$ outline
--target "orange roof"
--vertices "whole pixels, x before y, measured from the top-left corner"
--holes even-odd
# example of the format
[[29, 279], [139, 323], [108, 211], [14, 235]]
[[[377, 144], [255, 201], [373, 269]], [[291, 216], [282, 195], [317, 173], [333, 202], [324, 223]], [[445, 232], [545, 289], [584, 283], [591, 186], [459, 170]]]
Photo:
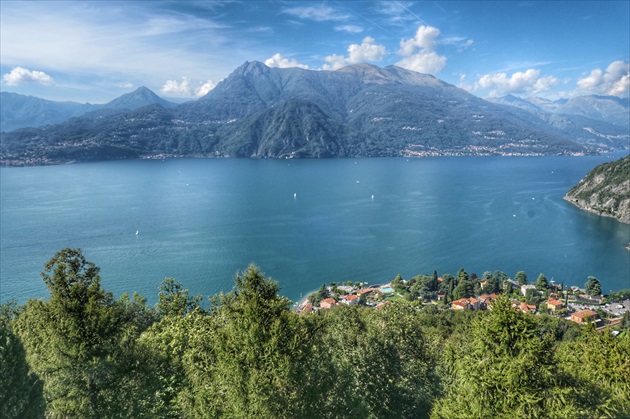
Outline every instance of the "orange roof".
[[349, 300], [354, 300], [358, 298], [358, 296], [354, 294], [349, 294], [351, 295], [347, 295], [343, 297], [346, 300], [351, 301]]
[[320, 301], [320, 307], [325, 308], [334, 306], [336, 303], [337, 302], [333, 299], [331, 298], [327, 298]]
[[598, 313], [591, 310], [583, 310], [572, 314], [572, 318], [574, 316], [578, 318], [582, 318], [598, 316]]
[[556, 306], [562, 306], [563, 304], [563, 302], [558, 300], [553, 299], [551, 299], [547, 301], [547, 303]]
[[494, 293], [492, 293], [491, 295], [490, 293], [490, 298], [495, 299], [495, 300], [498, 299], [498, 295]]
[[456, 300], [451, 303], [454, 305], [456, 305], [462, 307], [467, 307], [468, 305], [469, 304], [467, 299], [463, 298], [463, 299]]
[[308, 313], [312, 311], [313, 307], [311, 303], [310, 302], [305, 305], [300, 313], [300, 314], [304, 313]]
[[480, 302], [480, 300], [475, 299], [477, 298], [471, 297], [468, 301], [471, 303], [469, 304], [474, 304]]
[[357, 292], [358, 295], [361, 295], [374, 291], [374, 289], [370, 287], [371, 288], [366, 288], [362, 289]]

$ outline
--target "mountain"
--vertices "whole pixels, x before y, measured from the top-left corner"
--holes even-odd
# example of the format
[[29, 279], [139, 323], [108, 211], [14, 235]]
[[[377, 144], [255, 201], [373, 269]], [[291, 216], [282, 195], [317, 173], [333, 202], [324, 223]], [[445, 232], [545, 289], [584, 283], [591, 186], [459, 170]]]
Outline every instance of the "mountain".
[[140, 87], [132, 92], [121, 96], [103, 105], [102, 108], [118, 110], [134, 110], [146, 106], [158, 104], [166, 109], [177, 105], [160, 97], [146, 87]]
[[570, 102], [566, 100], [550, 101], [545, 99], [535, 98], [524, 99], [510, 95], [489, 99], [495, 103], [508, 105], [528, 112], [535, 118], [531, 120], [532, 124], [538, 124], [542, 122], [549, 125], [558, 131], [568, 136], [574, 141], [587, 146], [604, 151], [608, 149], [619, 149], [628, 148], [630, 137], [628, 126], [617, 125], [600, 119], [593, 119], [580, 114], [559, 113], [568, 111], [564, 106]]
[[[84, 104], [73, 102], [59, 102], [7, 92], [1, 92], [0, 123], [0, 131], [7, 132], [26, 127], [37, 127], [62, 123], [73, 117], [84, 115], [88, 113], [101, 110], [130, 111], [145, 106], [157, 104], [166, 108], [176, 105], [161, 98], [146, 87], [141, 87], [133, 92], [124, 95], [105, 104]], [[105, 111], [105, 115], [111, 114]]]
[[56, 102], [30, 96], [7, 92], [0, 92], [0, 131], [10, 131], [21, 128], [28, 127], [34, 127], [61, 123], [75, 116], [81, 115], [93, 110], [97, 109], [97, 105], [85, 104], [73, 102]]
[[[535, 155], [566, 154], [577, 155], [600, 151], [597, 147], [580, 145], [560, 129], [522, 109], [489, 102], [431, 76], [392, 66], [382, 68], [367, 64], [352, 65], [336, 71], [315, 71], [296, 68], [271, 68], [259, 62], [246, 62], [199, 100], [176, 105], [164, 104], [140, 89], [116, 103], [117, 109], [105, 108], [51, 127], [26, 129], [1, 135], [0, 159], [3, 164], [43, 164], [82, 160], [161, 156], [299, 157], [470, 155]], [[147, 101], [135, 99], [147, 97], [152, 105], [126, 110]]]
[[580, 96], [570, 99], [565, 103], [559, 107], [557, 113], [571, 115], [577, 115], [600, 121], [606, 122], [627, 128], [630, 124], [630, 115], [629, 98], [620, 98], [612, 96], [603, 96], [591, 95], [589, 96]]
[[624, 223], [630, 224], [630, 155], [620, 160], [599, 165], [590, 172], [564, 196], [564, 199], [583, 209], [600, 215], [612, 217]]
[[610, 96], [587, 95], [589, 96], [579, 96], [569, 99], [562, 99], [555, 101], [539, 98], [529, 98], [525, 101], [534, 105], [547, 112], [563, 115], [571, 115], [584, 117], [592, 120], [599, 121], [619, 126], [627, 129], [630, 125], [630, 99]]

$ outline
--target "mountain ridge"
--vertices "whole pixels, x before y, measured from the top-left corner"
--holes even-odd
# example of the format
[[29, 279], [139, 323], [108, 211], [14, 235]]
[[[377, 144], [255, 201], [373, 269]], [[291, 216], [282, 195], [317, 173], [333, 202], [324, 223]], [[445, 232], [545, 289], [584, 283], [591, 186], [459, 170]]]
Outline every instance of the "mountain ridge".
[[[149, 158], [158, 156], [303, 158], [373, 156], [488, 155], [539, 155], [558, 154], [581, 155], [606, 151], [614, 146], [606, 143], [580, 144], [562, 129], [522, 109], [486, 101], [435, 77], [393, 66], [383, 68], [369, 64], [356, 64], [333, 71], [317, 71], [298, 68], [272, 68], [253, 60], [238, 67], [212, 90], [198, 100], [179, 104], [164, 103], [148, 89], [143, 88], [112, 101], [117, 105], [80, 116], [61, 124], [44, 128], [26, 128], [16, 132], [2, 134], [0, 160], [3, 165], [46, 164], [116, 158]], [[127, 110], [127, 103], [136, 104], [134, 98], [150, 105]]]

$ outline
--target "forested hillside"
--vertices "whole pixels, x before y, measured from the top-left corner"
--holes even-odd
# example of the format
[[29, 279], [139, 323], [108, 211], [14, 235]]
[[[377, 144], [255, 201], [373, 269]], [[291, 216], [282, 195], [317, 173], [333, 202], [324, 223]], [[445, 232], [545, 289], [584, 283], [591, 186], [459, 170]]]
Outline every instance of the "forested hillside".
[[598, 166], [591, 171], [565, 195], [564, 199], [585, 210], [601, 215], [612, 217], [624, 223], [630, 224], [630, 155], [622, 159], [612, 162], [605, 163]]
[[140, 296], [115, 298], [101, 287], [98, 267], [85, 259], [79, 250], [63, 249], [45, 265], [42, 277], [51, 292], [48, 301], [30, 300], [23, 306], [3, 304], [0, 319], [0, 417], [158, 418], [250, 417], [255, 418], [396, 418], [417, 417], [452, 418], [539, 417], [563, 418], [628, 417], [630, 413], [630, 335], [627, 331], [615, 336], [544, 315], [535, 316], [514, 311], [505, 297], [500, 297], [491, 311], [478, 312], [445, 310], [413, 303], [391, 303], [380, 310], [345, 306], [301, 316], [290, 310], [290, 301], [279, 295], [279, 286], [252, 266], [236, 277], [234, 291], [204, 300], [192, 295], [173, 279], [163, 281], [155, 309]]

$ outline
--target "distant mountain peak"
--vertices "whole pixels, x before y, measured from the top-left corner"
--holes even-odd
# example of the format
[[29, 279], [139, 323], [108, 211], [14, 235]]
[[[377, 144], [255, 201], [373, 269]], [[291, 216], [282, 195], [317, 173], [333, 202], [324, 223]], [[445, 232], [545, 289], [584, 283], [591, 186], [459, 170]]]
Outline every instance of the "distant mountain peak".
[[132, 92], [123, 95], [111, 101], [104, 105], [105, 108], [116, 109], [129, 109], [134, 110], [144, 106], [157, 104], [166, 108], [174, 106], [174, 103], [167, 101], [156, 94], [151, 90], [145, 86], [141, 86]]

